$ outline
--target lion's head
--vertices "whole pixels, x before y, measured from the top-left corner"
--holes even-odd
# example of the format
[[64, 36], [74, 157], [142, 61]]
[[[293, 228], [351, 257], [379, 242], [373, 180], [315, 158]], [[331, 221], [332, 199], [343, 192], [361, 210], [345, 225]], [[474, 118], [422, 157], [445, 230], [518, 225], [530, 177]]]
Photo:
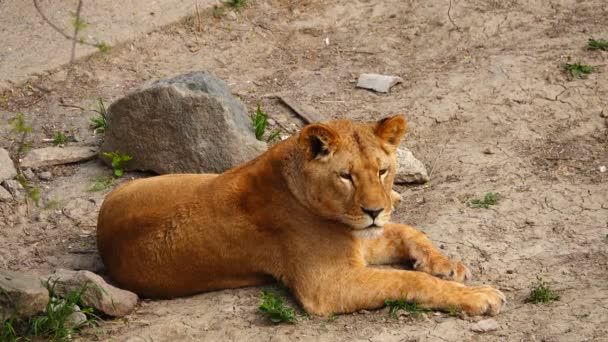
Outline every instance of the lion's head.
[[293, 189], [300, 202], [322, 217], [341, 222], [349, 226], [354, 234], [363, 237], [373, 237], [382, 233], [384, 224], [388, 222], [393, 208], [392, 188], [396, 167], [395, 151], [406, 129], [406, 122], [403, 116], [394, 116], [375, 123], [356, 123], [349, 121], [335, 121], [323, 124], [314, 124], [306, 126], [296, 138], [301, 157], [297, 172], [297, 189]]

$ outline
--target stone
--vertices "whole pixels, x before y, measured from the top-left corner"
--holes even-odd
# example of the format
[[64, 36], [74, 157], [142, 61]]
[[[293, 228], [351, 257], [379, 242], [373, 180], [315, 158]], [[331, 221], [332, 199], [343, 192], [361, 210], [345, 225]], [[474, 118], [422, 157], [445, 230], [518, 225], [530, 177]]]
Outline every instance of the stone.
[[373, 90], [379, 92], [388, 93], [395, 84], [402, 83], [403, 79], [397, 76], [391, 76], [369, 73], [364, 73], [359, 76], [357, 87], [367, 89]]
[[82, 298], [83, 304], [94, 308], [110, 316], [117, 317], [122, 317], [132, 312], [138, 300], [137, 294], [128, 291], [120, 289], [108, 284], [98, 275], [89, 271], [76, 271], [64, 269], [58, 269], [55, 273], [42, 278], [46, 281], [50, 281], [54, 286], [55, 293], [60, 296], [64, 296], [73, 291], [80, 291], [86, 285]]
[[72, 312], [66, 319], [64, 323], [64, 326], [70, 328], [75, 328], [80, 326], [87, 322], [87, 318], [86, 314], [85, 314], [79, 310]]
[[[114, 102], [108, 109], [107, 128], [101, 151], [126, 153], [134, 158], [125, 164], [125, 170], [153, 171], [159, 174], [172, 173], [220, 173], [255, 158], [267, 149], [267, 144], [255, 139], [251, 121], [243, 104], [235, 99], [224, 82], [207, 72], [194, 72], [169, 79], [158, 81]], [[109, 163], [108, 158], [103, 158], [104, 162]]]
[[6, 270], [0, 270], [0, 320], [3, 320], [14, 315], [21, 318], [28, 318], [44, 310], [49, 300], [49, 295], [48, 291], [37, 276], [32, 275], [20, 272], [14, 272]]
[[3, 148], [0, 148], [0, 183], [7, 180], [14, 178], [17, 174], [17, 172], [15, 168], [12, 160], [9, 155], [8, 151]]
[[598, 167], [598, 171], [601, 173], [603, 173], [607, 171], [608, 169], [605, 165], [602, 165]]
[[36, 179], [36, 177], [34, 173], [30, 168], [26, 168], [22, 173], [25, 178], [30, 181], [32, 181]]
[[25, 198], [25, 190], [19, 181], [12, 179], [14, 180], [5, 180], [2, 184], [7, 191], [11, 194], [13, 198], [17, 200], [21, 200]]
[[72, 146], [68, 147], [49, 147], [31, 150], [21, 161], [21, 166], [27, 168], [37, 168], [41, 167], [74, 163], [91, 160], [97, 157], [98, 151], [96, 147], [92, 146]]
[[5, 187], [0, 186], [0, 202], [7, 202], [12, 200], [13, 198], [13, 197], [9, 191], [4, 188]]
[[487, 319], [479, 321], [471, 326], [471, 330], [475, 332], [490, 332], [499, 329], [499, 325], [497, 321], [493, 319]]
[[48, 171], [44, 171], [39, 173], [38, 176], [39, 179], [45, 181], [50, 181], [52, 178], [52, 173]]
[[397, 150], [397, 169], [395, 177], [395, 184], [414, 183], [421, 184], [429, 181], [429, 177], [426, 168], [422, 162], [414, 157], [412, 153], [406, 148], [400, 146]]

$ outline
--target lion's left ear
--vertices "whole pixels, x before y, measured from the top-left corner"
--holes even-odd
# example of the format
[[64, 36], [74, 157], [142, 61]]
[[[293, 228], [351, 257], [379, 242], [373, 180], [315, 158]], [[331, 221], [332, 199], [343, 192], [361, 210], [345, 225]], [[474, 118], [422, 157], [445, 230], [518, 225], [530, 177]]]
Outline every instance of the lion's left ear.
[[407, 123], [403, 115], [398, 115], [386, 118], [379, 121], [375, 124], [374, 132], [381, 140], [390, 145], [397, 147], [399, 144], [406, 130]]

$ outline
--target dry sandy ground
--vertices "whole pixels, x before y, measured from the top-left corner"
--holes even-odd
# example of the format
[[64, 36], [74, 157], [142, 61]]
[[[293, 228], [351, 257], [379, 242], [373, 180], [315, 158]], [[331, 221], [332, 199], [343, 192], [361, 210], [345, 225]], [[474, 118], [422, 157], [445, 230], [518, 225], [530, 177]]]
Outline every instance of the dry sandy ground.
[[[0, 147], [14, 148], [6, 120], [20, 110], [34, 123], [34, 146], [42, 146], [54, 129], [73, 131], [80, 144], [99, 141], [87, 126], [93, 113], [59, 105], [63, 103], [92, 108], [98, 95], [110, 102], [148, 81], [193, 70], [209, 70], [226, 80], [252, 111], [258, 102], [281, 124], [293, 131], [300, 122], [269, 93], [287, 93], [331, 117], [373, 121], [392, 113], [405, 112], [410, 124], [405, 144], [426, 164], [432, 176], [428, 185], [399, 188], [405, 199], [393, 219], [418, 226], [449, 254], [468, 263], [476, 276], [474, 283], [493, 284], [506, 292], [511, 302], [505, 312], [496, 317], [501, 329], [482, 335], [469, 330], [476, 318], [455, 318], [442, 314], [423, 319], [392, 319], [382, 310], [342, 316], [331, 322], [323, 318], [301, 319], [294, 325], [271, 326], [257, 312], [259, 288], [222, 291], [169, 301], [144, 301], [127, 322], [106, 322], [83, 333], [83, 339], [120, 341], [132, 336], [142, 337], [131, 341], [319, 340], [358, 341], [608, 341], [608, 173], [597, 170], [608, 162], [606, 115], [608, 111], [607, 53], [584, 50], [588, 37], [607, 38], [608, 4], [602, 0], [562, 1], [507, 1], [454, 0], [448, 19], [449, 1], [360, 0], [344, 1], [253, 1], [233, 19], [215, 19], [209, 9], [194, 19], [142, 36], [113, 50], [110, 54], [82, 61], [71, 76], [61, 69], [4, 93], [1, 105]], [[0, 267], [42, 270], [61, 266], [101, 270], [94, 246], [95, 218], [105, 193], [86, 192], [92, 178], [110, 173], [96, 162], [53, 168], [54, 181], [42, 184], [44, 196], [57, 200], [55, 208], [45, 209], [0, 203]], [[353, 87], [360, 72], [397, 74], [406, 80], [389, 94], [380, 95]], [[543, 306], [524, 303], [538, 274], [562, 295], [560, 300]], [[569, 57], [597, 66], [597, 72], [584, 79], [572, 79], [558, 68]], [[502, 194], [499, 204], [488, 209], [473, 209], [465, 203], [490, 191]]]

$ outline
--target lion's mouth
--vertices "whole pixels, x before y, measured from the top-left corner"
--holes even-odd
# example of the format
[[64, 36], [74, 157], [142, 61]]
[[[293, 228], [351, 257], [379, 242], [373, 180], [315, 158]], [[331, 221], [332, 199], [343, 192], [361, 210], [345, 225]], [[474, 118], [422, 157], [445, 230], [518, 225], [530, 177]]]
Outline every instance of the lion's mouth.
[[350, 232], [356, 236], [360, 238], [369, 239], [373, 239], [378, 237], [382, 235], [384, 231], [384, 228], [375, 224], [372, 224], [362, 229], [354, 229]]

